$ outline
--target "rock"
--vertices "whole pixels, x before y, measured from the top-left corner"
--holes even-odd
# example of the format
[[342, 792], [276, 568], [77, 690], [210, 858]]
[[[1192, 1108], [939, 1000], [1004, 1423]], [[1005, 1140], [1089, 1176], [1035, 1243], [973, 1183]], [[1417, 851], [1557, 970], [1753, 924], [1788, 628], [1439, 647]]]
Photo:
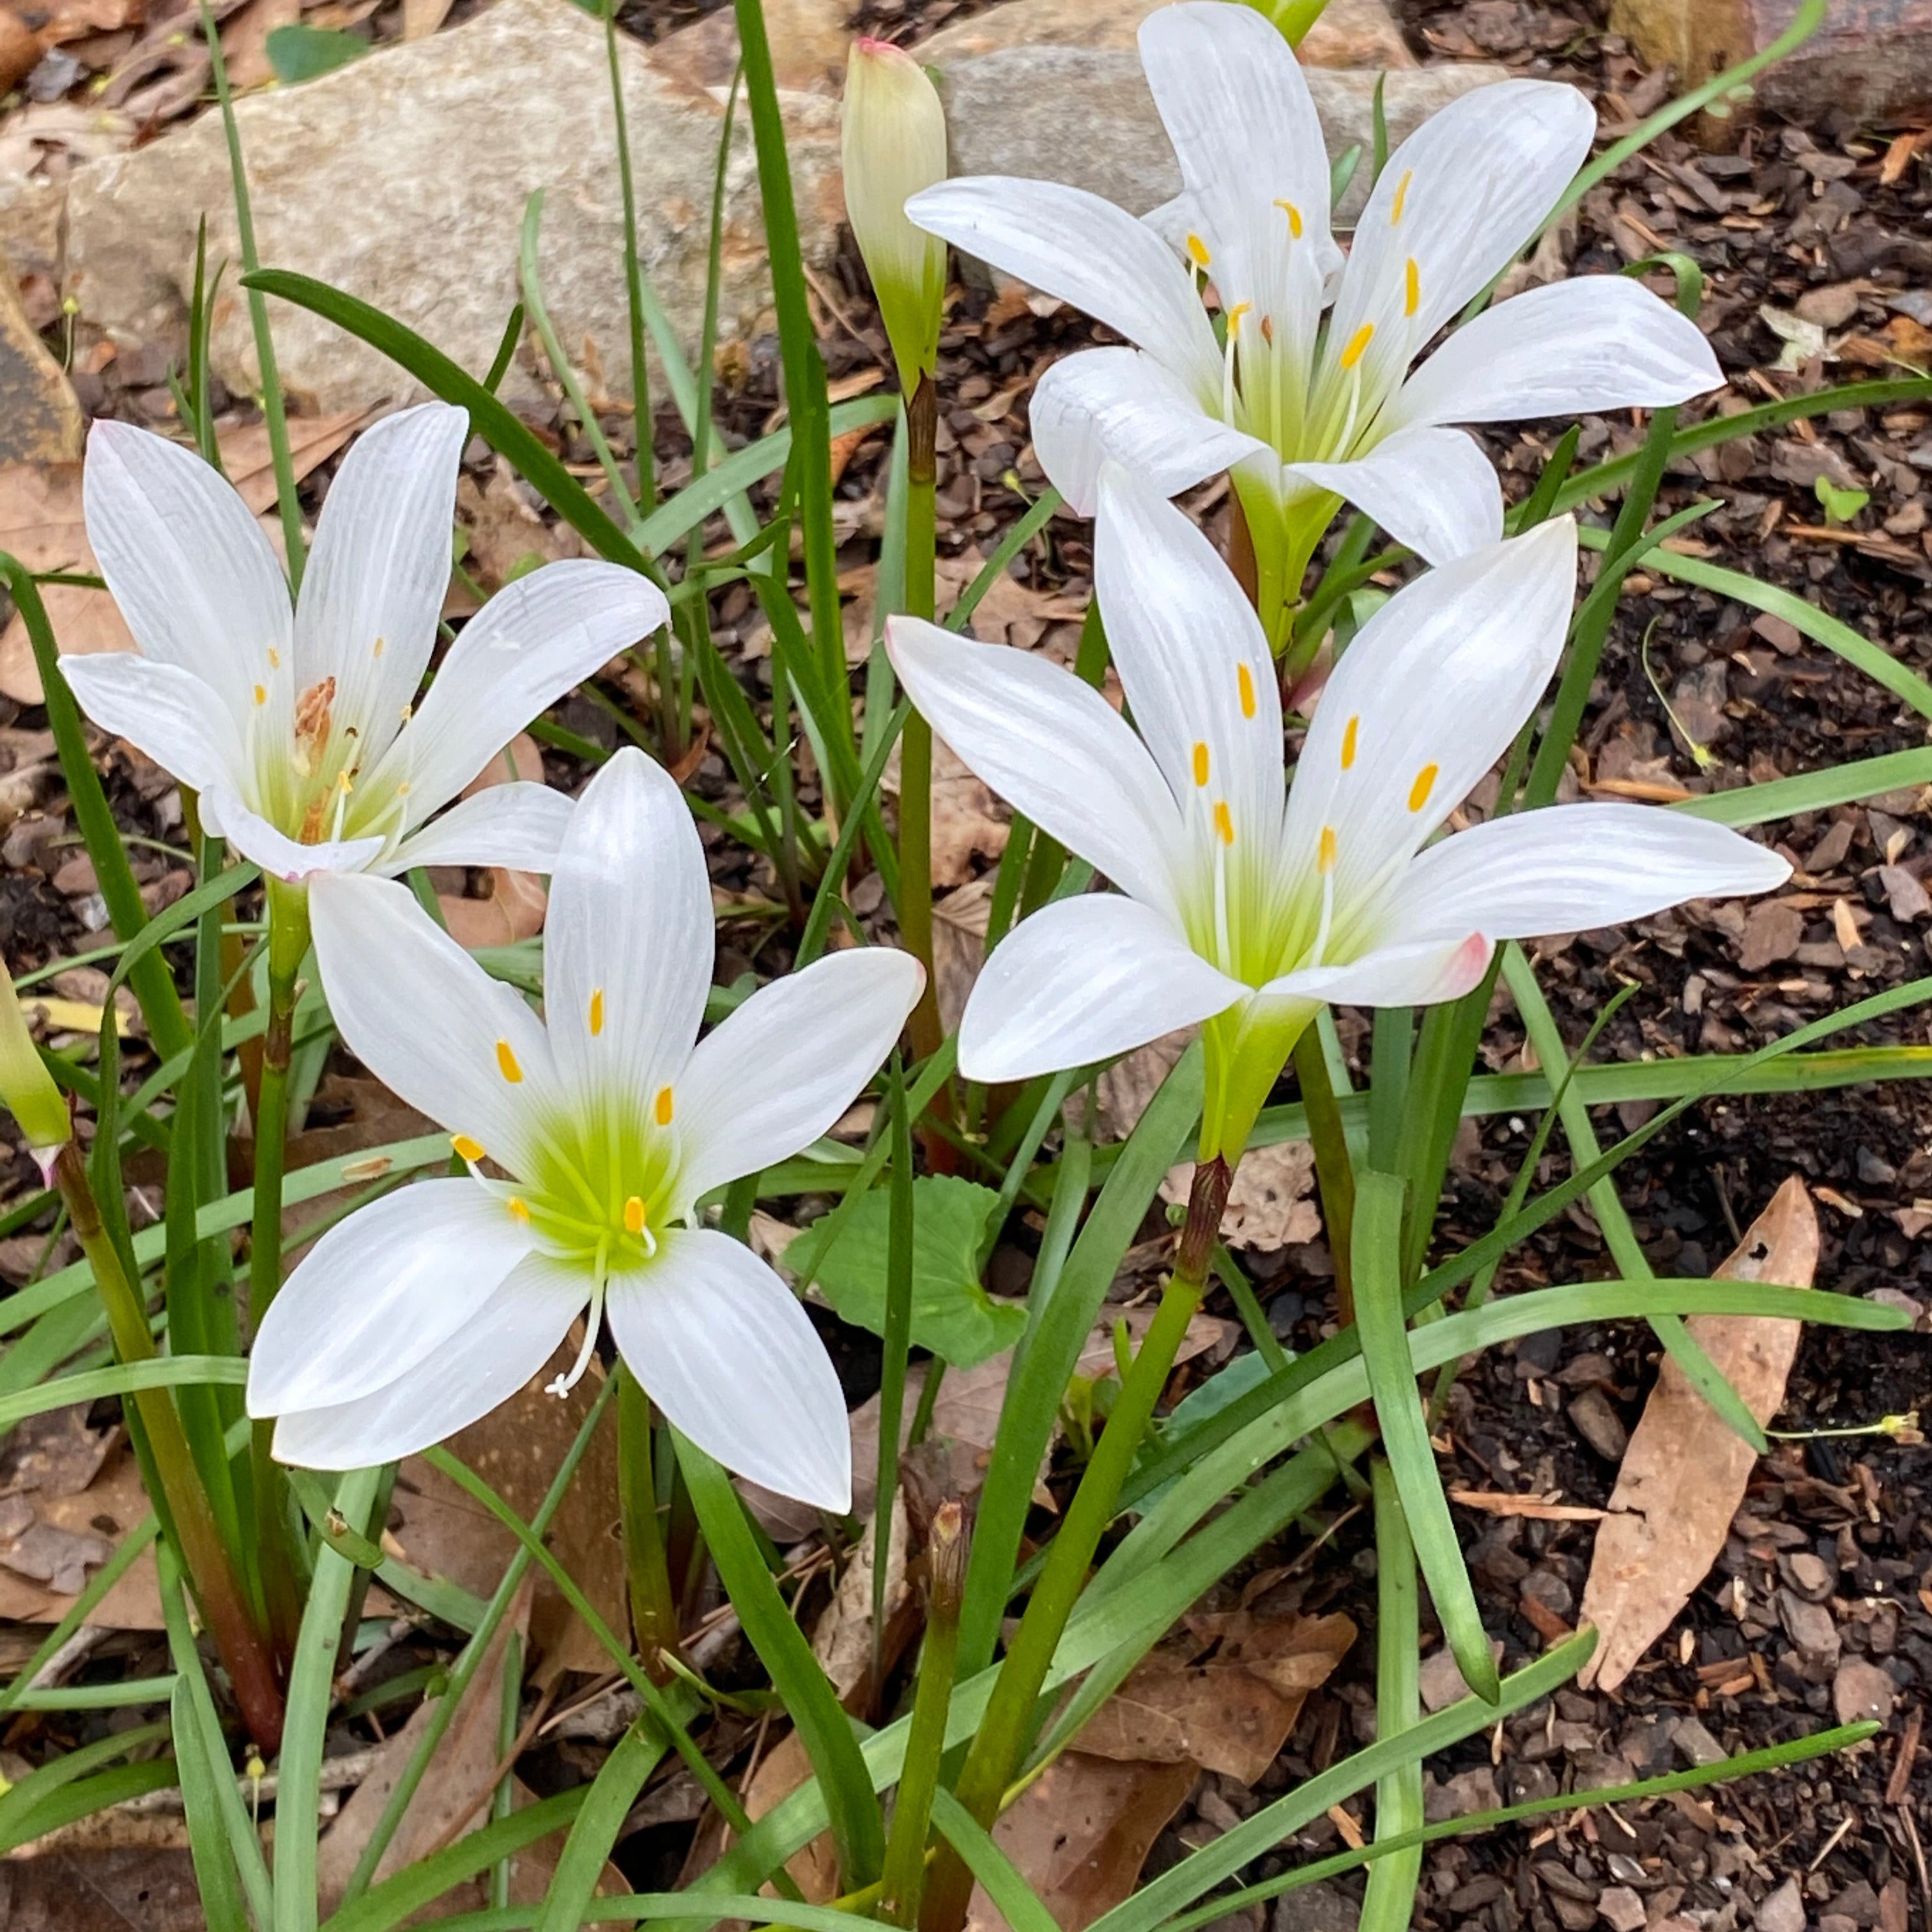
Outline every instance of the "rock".
[[[1420, 1700], [1426, 1709], [1432, 1714], [1472, 1694], [1452, 1653], [1445, 1645], [1424, 1660], [1420, 1667], [1418, 1686]], [[1492, 1656], [1500, 1666], [1504, 1648], [1501, 1640], [1492, 1639], [1490, 1645]]]
[[[1129, 50], [1017, 46], [958, 62], [943, 70], [942, 92], [947, 104], [952, 171], [956, 174], [1006, 173], [1064, 182], [1093, 191], [1139, 214], [1179, 193], [1180, 175], [1135, 52]], [[1500, 66], [1474, 63], [1389, 73], [1384, 101], [1391, 143], [1399, 142], [1433, 112], [1474, 88], [1508, 78]], [[1306, 75], [1331, 156], [1372, 140], [1372, 105], [1377, 74], [1311, 68]], [[1341, 207], [1340, 219], [1351, 222], [1366, 199], [1366, 172], [1360, 170]]]
[[1806, 1914], [1797, 1879], [1794, 1875], [1758, 1903], [1754, 1921], [1758, 1932], [1805, 1932]]
[[1701, 1720], [1690, 1715], [1678, 1720], [1672, 1737], [1675, 1748], [1688, 1766], [1694, 1768], [1720, 1762], [1727, 1754]]
[[1748, 914], [1739, 946], [1739, 964], [1745, 972], [1758, 973], [1778, 961], [1791, 957], [1803, 939], [1803, 916], [1797, 908], [1784, 900], [1764, 900], [1758, 902]]
[[1917, 877], [1901, 866], [1889, 865], [1879, 868], [1880, 882], [1886, 892], [1892, 916], [1902, 924], [1910, 924], [1932, 915], [1932, 897]]
[[[1752, 81], [1756, 104], [1805, 126], [1837, 109], [1850, 121], [1870, 123], [1896, 119], [1932, 103], [1932, 11], [1920, 0], [1838, 0], [1810, 40]], [[1648, 66], [1672, 66], [1683, 86], [1689, 86], [1763, 50], [1786, 28], [1793, 10], [1781, 0], [1613, 0], [1610, 29], [1630, 38]], [[1751, 104], [1733, 102], [1732, 126]]]
[[[501, 0], [458, 28], [388, 48], [310, 82], [244, 98], [236, 104], [262, 260], [342, 286], [392, 314], [474, 372], [487, 368], [515, 299], [519, 224], [532, 191], [547, 192], [539, 263], [544, 294], [560, 337], [574, 356], [593, 343], [612, 390], [629, 393], [621, 216], [604, 34], [598, 21], [568, 0]], [[211, 262], [237, 254], [221, 121], [209, 113], [140, 149], [88, 162], [71, 176], [68, 194], [68, 286], [87, 323], [120, 340], [182, 344], [200, 214], [208, 214]], [[680, 337], [694, 343], [700, 326], [711, 188], [722, 108], [709, 94], [655, 67], [642, 50], [627, 42], [621, 52], [645, 267]], [[272, 305], [280, 372], [293, 399], [317, 412], [418, 395], [419, 387], [385, 358], [302, 310]], [[722, 260], [722, 334], [748, 333], [766, 304], [766, 278], [748, 114], [739, 114], [730, 166]], [[836, 108], [794, 96], [790, 159], [807, 261], [829, 260], [841, 214]], [[231, 271], [214, 320], [214, 368], [232, 389], [246, 393], [257, 384], [248, 315]], [[538, 393], [531, 375], [517, 367], [504, 386], [511, 400]]]
[[1898, 1688], [1888, 1674], [1881, 1668], [1862, 1659], [1850, 1658], [1840, 1664], [1832, 1688], [1834, 1706], [1840, 1725], [1870, 1719], [1882, 1724], [1889, 1720], [1894, 1706]]
[[1670, 721], [1675, 737], [1693, 756], [1730, 735], [1730, 722], [1723, 709], [1728, 698], [1728, 668], [1725, 660], [1718, 657], [1686, 671], [1676, 681], [1671, 693]]
[[1615, 1932], [1640, 1932], [1647, 1921], [1643, 1900], [1634, 1890], [1626, 1885], [1606, 1888], [1598, 1900], [1598, 1912]]
[[1822, 1604], [1810, 1602], [1788, 1588], [1781, 1588], [1776, 1592], [1780, 1619], [1804, 1665], [1828, 1670], [1837, 1666], [1841, 1646], [1840, 1634], [1828, 1609]]
[[1424, 1822], [1432, 1824], [1502, 1808], [1503, 1800], [1492, 1769], [1486, 1766], [1454, 1774], [1438, 1784], [1432, 1775], [1424, 1774]]
[[[1164, 0], [1005, 0], [1005, 3], [943, 28], [914, 48], [920, 60], [944, 66], [967, 58], [1017, 46], [1052, 46], [1099, 49], [1132, 49], [1141, 20]], [[1298, 50], [1304, 67], [1411, 69], [1418, 64], [1384, 0], [1331, 0]]]
[[1842, 328], [1857, 314], [1860, 293], [1858, 284], [1846, 283], [1828, 285], [1805, 291], [1795, 303], [1795, 312], [1802, 319], [1831, 329]]
[[[765, 0], [764, 14], [777, 84], [781, 89], [837, 94], [840, 89], [852, 32], [847, 22], [854, 10], [843, 0]], [[651, 50], [651, 63], [664, 71], [705, 88], [728, 88], [740, 56], [735, 10], [722, 4], [694, 23], [666, 37]]]
[[0, 274], [0, 464], [56, 464], [79, 460], [85, 430], [78, 400], [59, 363], [44, 345], [22, 308], [11, 274]]
[[1620, 1462], [1629, 1442], [1626, 1427], [1600, 1388], [1586, 1388], [1567, 1405], [1567, 1413], [1574, 1426], [1599, 1456], [1612, 1462]]
[[1275, 1901], [1270, 1921], [1270, 1932], [1354, 1932], [1360, 1908], [1339, 1886], [1319, 1881], [1285, 1892]]

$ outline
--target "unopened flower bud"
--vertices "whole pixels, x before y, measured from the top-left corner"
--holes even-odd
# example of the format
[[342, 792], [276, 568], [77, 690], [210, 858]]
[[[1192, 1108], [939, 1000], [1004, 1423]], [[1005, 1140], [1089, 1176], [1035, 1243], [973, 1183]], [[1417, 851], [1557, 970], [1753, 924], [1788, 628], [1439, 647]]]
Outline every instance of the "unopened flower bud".
[[68, 1106], [35, 1048], [10, 974], [0, 964], [0, 1101], [14, 1114], [44, 1174], [50, 1172], [53, 1156], [70, 1137], [71, 1129]]
[[930, 78], [914, 58], [888, 43], [862, 38], [850, 50], [843, 106], [842, 154], [848, 219], [872, 280], [904, 391], [910, 395], [935, 365], [945, 287], [946, 244], [913, 225], [903, 212], [908, 198], [946, 178], [946, 134], [943, 108]]

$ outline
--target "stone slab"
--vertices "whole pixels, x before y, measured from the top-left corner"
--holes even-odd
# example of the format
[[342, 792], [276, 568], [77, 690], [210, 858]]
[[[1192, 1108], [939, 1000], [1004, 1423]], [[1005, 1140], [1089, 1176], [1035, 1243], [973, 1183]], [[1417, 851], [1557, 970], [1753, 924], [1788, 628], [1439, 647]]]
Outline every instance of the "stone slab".
[[[487, 368], [517, 296], [518, 235], [528, 196], [546, 193], [539, 263], [544, 293], [561, 339], [573, 358], [592, 344], [613, 394], [629, 394], [620, 202], [603, 28], [571, 0], [500, 0], [458, 28], [392, 47], [312, 82], [243, 98], [236, 109], [250, 176], [260, 259], [340, 286], [393, 314], [476, 373]], [[212, 112], [141, 149], [89, 162], [70, 178], [65, 284], [86, 326], [119, 340], [182, 344], [199, 216], [208, 214], [211, 260], [238, 254], [221, 122]], [[710, 201], [722, 108], [708, 92], [654, 67], [644, 48], [626, 40], [622, 59], [644, 266], [682, 338], [694, 341], [700, 327]], [[387, 359], [305, 311], [277, 303], [272, 310], [280, 368], [298, 406], [320, 412], [420, 393]], [[769, 301], [748, 116], [739, 115], [728, 171], [721, 314], [725, 337], [749, 333]], [[836, 107], [800, 100], [790, 133], [795, 192], [808, 260], [820, 266], [830, 258], [842, 216]], [[232, 389], [251, 391], [257, 380], [247, 309], [230, 271], [214, 320], [213, 362]], [[535, 378], [519, 366], [505, 385], [511, 398], [536, 394]]]
[[[911, 50], [922, 60], [942, 66], [1016, 46], [1038, 45], [1098, 49], [1132, 48], [1141, 21], [1166, 0], [1004, 0], [1005, 3], [944, 27]], [[1384, 0], [1331, 0], [1298, 50], [1304, 65], [1335, 68], [1408, 68], [1418, 65]]]
[[[1932, 109], [1932, 0], [1834, 0], [1821, 26], [1796, 53], [1756, 77], [1756, 104], [1804, 124], [1834, 108], [1861, 122], [1882, 122]], [[1691, 87], [1771, 45], [1792, 23], [1798, 0], [1614, 0], [1611, 28], [1628, 37], [1648, 64], [1674, 68], [1680, 88]], [[1735, 104], [1731, 126], [1748, 114], [1752, 103]], [[1707, 134], [1720, 134], [1724, 123], [1714, 128], [1708, 116], [1702, 119]]]
[[[1180, 173], [1135, 52], [1127, 49], [1010, 48], [959, 62], [943, 70], [954, 174], [1004, 173], [1064, 182], [1102, 195], [1138, 215], [1180, 192]], [[1399, 142], [1431, 114], [1474, 88], [1508, 79], [1507, 70], [1485, 62], [1390, 71], [1384, 94], [1390, 142]], [[1376, 71], [1309, 69], [1307, 78], [1332, 158], [1356, 143], [1370, 146]], [[1365, 168], [1341, 203], [1340, 220], [1351, 222], [1367, 197]]]

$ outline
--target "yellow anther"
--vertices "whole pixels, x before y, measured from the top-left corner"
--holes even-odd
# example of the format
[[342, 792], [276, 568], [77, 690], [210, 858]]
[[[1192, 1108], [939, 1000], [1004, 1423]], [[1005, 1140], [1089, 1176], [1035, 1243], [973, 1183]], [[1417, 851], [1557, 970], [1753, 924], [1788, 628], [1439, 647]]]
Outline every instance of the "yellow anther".
[[1238, 679], [1240, 707], [1244, 718], [1252, 719], [1256, 712], [1256, 698], [1255, 685], [1250, 668], [1244, 662], [1238, 666]]
[[1217, 802], [1214, 808], [1214, 822], [1217, 832], [1224, 844], [1232, 846], [1234, 841], [1234, 830], [1228, 806], [1225, 800]]
[[338, 773], [337, 788], [345, 796], [352, 791], [353, 781], [351, 774], [346, 770]]
[[1241, 319], [1252, 310], [1252, 303], [1242, 301], [1228, 311], [1227, 319], [1227, 333], [1230, 343], [1238, 339]]
[[1318, 848], [1318, 872], [1324, 876], [1333, 871], [1336, 862], [1338, 848], [1336, 833], [1332, 826], [1324, 826], [1320, 834]]
[[1197, 787], [1205, 787], [1208, 782], [1210, 773], [1210, 752], [1208, 745], [1204, 741], [1195, 743], [1192, 752], [1192, 770], [1194, 781]]
[[500, 1040], [496, 1045], [496, 1059], [502, 1077], [511, 1084], [520, 1083], [524, 1076], [509, 1042], [506, 1040]]
[[380, 658], [383, 654], [385, 648], [385, 640], [380, 634], [374, 641], [372, 656], [376, 658]]
[[601, 1035], [604, 1024], [604, 998], [602, 988], [593, 990], [589, 1003], [588, 1022], [590, 1030], [593, 1036]]
[[1340, 752], [1340, 766], [1344, 771], [1352, 769], [1357, 757], [1360, 722], [1359, 715], [1350, 716], [1345, 728]]
[[254, 701], [258, 707], [266, 705], [268, 694], [265, 686], [257, 683], [254, 688]]
[[1418, 265], [1414, 257], [1407, 260], [1406, 274], [1406, 294], [1405, 316], [1412, 318], [1418, 310], [1420, 299], [1420, 280]]
[[624, 1222], [627, 1231], [634, 1236], [642, 1234], [645, 1220], [645, 1206], [642, 1198], [634, 1194], [626, 1201], [624, 1209]]
[[657, 1124], [660, 1127], [668, 1126], [671, 1124], [674, 1114], [674, 1094], [672, 1088], [668, 1085], [658, 1090], [654, 1105], [654, 1114]]
[[512, 1196], [508, 1198], [506, 1204], [509, 1212], [513, 1218], [527, 1225], [531, 1219], [530, 1208], [520, 1198]]
[[481, 1144], [472, 1138], [461, 1134], [452, 1137], [452, 1148], [456, 1154], [466, 1162], [472, 1163], [482, 1161], [484, 1158], [485, 1150]]
[[1304, 220], [1300, 211], [1294, 203], [1286, 200], [1277, 199], [1274, 204], [1285, 212], [1288, 217], [1292, 238], [1298, 240], [1302, 238], [1304, 230]]
[[1424, 766], [1418, 771], [1411, 788], [1408, 800], [1408, 808], [1412, 813], [1421, 812], [1429, 799], [1438, 772], [1438, 766], [1433, 762]]
[[1198, 234], [1190, 232], [1186, 238], [1186, 248], [1190, 257], [1198, 268], [1204, 270], [1209, 268], [1211, 257], [1208, 248]]
[[1365, 322], [1355, 332], [1342, 351], [1340, 358], [1340, 367], [1345, 370], [1352, 369], [1359, 362], [1372, 340], [1374, 332], [1374, 324]]
[[272, 670], [279, 668], [281, 662], [279, 652], [272, 646], [267, 650], [268, 662]]
[[1399, 224], [1402, 218], [1406, 196], [1413, 176], [1413, 170], [1406, 170], [1400, 181], [1391, 205], [1390, 220], [1392, 226]]

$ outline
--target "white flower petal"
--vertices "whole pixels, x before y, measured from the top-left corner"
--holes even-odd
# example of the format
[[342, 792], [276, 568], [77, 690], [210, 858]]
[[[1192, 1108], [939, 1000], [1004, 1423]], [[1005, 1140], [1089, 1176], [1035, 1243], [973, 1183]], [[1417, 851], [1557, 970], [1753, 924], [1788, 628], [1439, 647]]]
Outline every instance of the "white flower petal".
[[498, 1198], [466, 1177], [421, 1180], [364, 1206], [324, 1234], [285, 1282], [261, 1322], [250, 1354], [248, 1412], [256, 1418], [341, 1404], [371, 1394], [416, 1366], [469, 1323], [532, 1246], [527, 1229]]
[[1290, 790], [1284, 848], [1291, 862], [1311, 863], [1323, 827], [1333, 826], [1339, 839], [1335, 894], [1338, 921], [1393, 864], [1415, 851], [1507, 748], [1546, 684], [1560, 655], [1575, 588], [1574, 524], [1564, 518], [1429, 572], [1402, 589], [1370, 619], [1347, 650], [1324, 691]]
[[83, 478], [83, 504], [88, 539], [106, 581], [144, 656], [200, 676], [226, 705], [238, 727], [245, 728], [256, 684], [286, 686], [292, 676], [292, 616], [286, 584], [268, 542], [237, 493], [194, 452], [134, 426], [104, 419], [92, 428]]
[[244, 767], [241, 738], [224, 701], [200, 676], [177, 665], [122, 652], [61, 657], [58, 665], [82, 710], [96, 725], [134, 746], [185, 786], [198, 792], [240, 782]]
[[346, 1044], [374, 1075], [408, 1104], [479, 1144], [496, 1163], [522, 1178], [531, 1174], [536, 1123], [558, 1100], [558, 1083], [544, 1028], [518, 992], [492, 978], [419, 908], [406, 885], [369, 876], [334, 874], [314, 880], [309, 894], [315, 950], [332, 1014]]
[[1334, 253], [1329, 235], [1330, 170], [1324, 141], [1307, 84], [1296, 56], [1274, 22], [1254, 9], [1228, 6], [1222, 0], [1187, 0], [1157, 8], [1142, 22], [1137, 38], [1146, 78], [1180, 164], [1186, 200], [1211, 250], [1209, 268], [1228, 302], [1253, 294], [1238, 263], [1231, 275], [1221, 256], [1247, 248], [1258, 211], [1285, 248], [1289, 239], [1285, 201], [1294, 206], [1304, 231], [1294, 243], [1322, 263]]
[[1707, 340], [1696, 324], [1634, 280], [1619, 274], [1592, 274], [1532, 289], [1490, 309], [1453, 334], [1407, 382], [1394, 405], [1396, 418], [1405, 423], [1486, 422], [1581, 414], [1625, 406], [1658, 407], [1677, 404], [1722, 386], [1724, 379]]
[[1480, 932], [1467, 932], [1461, 936], [1382, 945], [1352, 963], [1295, 970], [1270, 982], [1261, 990], [1264, 997], [1304, 998], [1328, 1003], [1366, 1006], [1427, 1005], [1460, 998], [1480, 982], [1492, 951], [1490, 940]]
[[495, 754], [555, 699], [668, 620], [664, 596], [648, 580], [620, 566], [592, 560], [570, 560], [548, 564], [502, 589], [466, 624], [433, 681], [428, 694], [368, 782], [383, 796], [401, 782], [408, 783], [408, 822], [413, 826], [462, 790]]
[[1170, 1031], [1211, 1017], [1246, 997], [1250, 990], [1195, 954], [1166, 919], [1133, 899], [1113, 895], [1084, 895], [1049, 904], [1022, 922], [994, 950], [973, 986], [959, 1030], [959, 1068], [965, 1078], [988, 1082], [1012, 1081], [1108, 1060]]
[[865, 947], [832, 953], [799, 972], [763, 986], [698, 1044], [676, 1085], [674, 1106], [680, 1151], [679, 1210], [714, 1187], [792, 1156], [825, 1132], [846, 1110], [881, 1064], [922, 992], [924, 972], [912, 955], [885, 947]]
[[322, 1470], [362, 1468], [398, 1460], [445, 1439], [477, 1420], [513, 1394], [542, 1369], [590, 1298], [589, 1276], [533, 1252], [504, 1277], [470, 1319], [415, 1366], [370, 1394], [338, 1405], [284, 1413], [277, 1421], [272, 1448], [278, 1460]]
[[1222, 358], [1192, 275], [1152, 228], [1098, 196], [1060, 184], [1016, 177], [983, 176], [944, 182], [910, 199], [904, 211], [916, 225], [952, 242], [961, 250], [1100, 320], [1161, 362], [1191, 392], [1204, 400], [1219, 396]]
[[1152, 357], [1131, 348], [1106, 347], [1078, 352], [1050, 366], [1036, 383], [1028, 412], [1030, 428], [1041, 468], [1077, 514], [1094, 514], [1100, 467], [1108, 459], [1119, 464], [1162, 494], [1171, 496], [1267, 448], [1259, 440], [1232, 428], [1208, 412], [1183, 384]]
[[624, 748], [597, 772], [580, 797], [554, 868], [545, 940], [546, 1021], [562, 1076], [578, 1094], [626, 1091], [645, 1105], [682, 1069], [699, 1032], [716, 950], [708, 872], [696, 824], [675, 781], [638, 748]]
[[1694, 898], [1755, 894], [1775, 890], [1790, 876], [1791, 867], [1775, 853], [1728, 828], [1654, 806], [1606, 801], [1554, 807], [1504, 817], [1441, 841], [1414, 860], [1395, 897], [1394, 933], [1421, 936], [1477, 927], [1494, 939], [1526, 938], [1621, 925]]
[[224, 838], [244, 856], [254, 862], [268, 874], [289, 884], [298, 884], [328, 873], [358, 873], [380, 856], [385, 842], [381, 836], [308, 844], [297, 842], [250, 808], [225, 785], [216, 785], [201, 794], [201, 814], [205, 830]]
[[392, 415], [361, 435], [344, 460], [326, 498], [298, 600], [295, 634], [296, 682], [299, 691], [332, 676], [337, 682], [332, 709], [335, 729], [356, 728], [362, 735], [364, 765], [374, 764], [399, 730], [430, 661], [452, 568], [452, 536], [459, 460], [469, 430], [466, 411], [434, 401]]
[[403, 841], [377, 868], [386, 875], [398, 876], [414, 867], [436, 866], [498, 866], [542, 874], [553, 869], [573, 811], [572, 800], [540, 782], [518, 782], [492, 787], [463, 800]]
[[895, 616], [885, 626], [886, 646], [898, 676], [916, 706], [962, 762], [1016, 808], [1135, 897], [1168, 913], [1176, 905], [1171, 872], [1182, 841], [1181, 818], [1173, 797], [1147, 748], [1101, 696], [1061, 666], [1003, 644], [985, 644], [955, 636], [919, 620]]
[[659, 1252], [644, 1268], [611, 1280], [606, 1305], [610, 1328], [626, 1361], [644, 1389], [676, 1429], [726, 1467], [782, 1494], [842, 1515], [850, 1508], [850, 1430], [841, 1387], [826, 1352], [796, 1298], [767, 1265], [742, 1244], [715, 1231], [671, 1230], [659, 1238]]
[[1503, 532], [1502, 490], [1489, 459], [1472, 438], [1459, 430], [1424, 427], [1400, 429], [1355, 460], [1333, 463], [1300, 462], [1283, 465], [1286, 472], [1342, 496], [1369, 515], [1392, 538], [1437, 565], [1498, 542]]
[[[1400, 318], [1406, 344], [1404, 363], [1514, 259], [1550, 212], [1587, 155], [1597, 125], [1589, 102], [1574, 87], [1546, 82], [1516, 79], [1472, 90], [1434, 114], [1391, 154], [1358, 221], [1335, 305], [1330, 341], [1345, 345], [1365, 320], [1388, 330]], [[1408, 315], [1408, 262], [1414, 261], [1418, 299], [1414, 314]]]
[[1267, 841], [1279, 826], [1283, 797], [1282, 724], [1275, 666], [1260, 623], [1234, 577], [1208, 539], [1180, 509], [1118, 466], [1103, 471], [1094, 542], [1096, 584], [1112, 652], [1139, 734], [1204, 837], [1215, 837], [1212, 814], [1224, 803], [1239, 838]]

